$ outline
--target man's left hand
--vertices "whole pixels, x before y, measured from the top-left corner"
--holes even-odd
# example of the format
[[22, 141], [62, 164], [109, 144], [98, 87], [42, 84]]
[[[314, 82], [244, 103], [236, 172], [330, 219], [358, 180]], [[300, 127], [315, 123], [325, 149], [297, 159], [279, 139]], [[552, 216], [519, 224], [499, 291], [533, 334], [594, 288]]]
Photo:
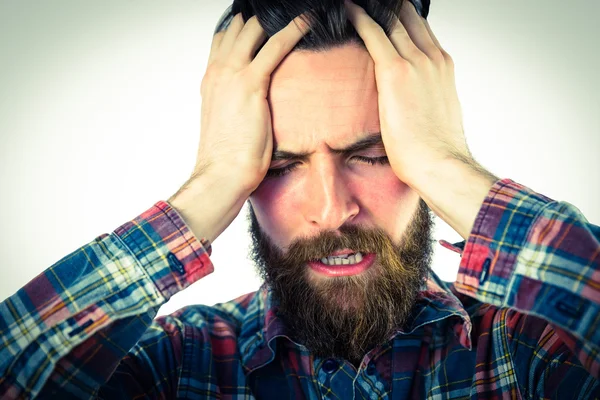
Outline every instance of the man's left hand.
[[453, 59], [442, 48], [432, 32], [427, 21], [418, 14], [415, 8], [409, 1], [405, 0], [390, 36], [360, 7], [346, 0], [349, 18], [364, 42], [374, 62], [378, 94], [381, 134], [391, 166], [400, 180], [410, 183], [414, 175], [424, 173], [418, 169], [440, 165], [449, 158], [472, 159], [463, 131], [462, 115], [455, 84]]
[[464, 238], [468, 238], [483, 202], [492, 186], [498, 179], [475, 161], [467, 146], [463, 129], [461, 109], [456, 90], [453, 59], [442, 48], [425, 19], [419, 15], [411, 2], [404, 0], [401, 10], [389, 37], [378, 23], [373, 20], [362, 8], [346, 0], [349, 19], [364, 42], [373, 60], [378, 94], [379, 119], [382, 138], [391, 167], [398, 178], [415, 190], [433, 211], [453, 228]]

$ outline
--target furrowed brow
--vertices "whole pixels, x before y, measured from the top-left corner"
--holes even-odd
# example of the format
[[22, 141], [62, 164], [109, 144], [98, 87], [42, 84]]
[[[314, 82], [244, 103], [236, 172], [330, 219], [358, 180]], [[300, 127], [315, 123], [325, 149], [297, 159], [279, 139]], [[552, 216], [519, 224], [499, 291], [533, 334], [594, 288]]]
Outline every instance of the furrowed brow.
[[307, 161], [309, 157], [312, 153], [297, 153], [286, 151], [279, 150], [275, 150], [272, 154], [271, 161], [287, 161], [292, 160], [303, 161]]
[[[342, 149], [337, 149], [329, 148], [333, 153], [339, 155], [345, 155], [369, 149], [375, 146], [382, 145], [383, 143], [380, 132], [377, 132], [366, 137]], [[298, 153], [282, 150], [275, 150], [272, 154], [271, 161], [288, 161], [292, 160], [299, 161], [307, 161], [312, 153], [310, 152]]]
[[369, 149], [375, 146], [383, 144], [381, 133], [378, 132], [370, 135], [342, 149], [335, 149], [331, 148], [331, 151], [336, 154], [348, 154], [358, 152]]

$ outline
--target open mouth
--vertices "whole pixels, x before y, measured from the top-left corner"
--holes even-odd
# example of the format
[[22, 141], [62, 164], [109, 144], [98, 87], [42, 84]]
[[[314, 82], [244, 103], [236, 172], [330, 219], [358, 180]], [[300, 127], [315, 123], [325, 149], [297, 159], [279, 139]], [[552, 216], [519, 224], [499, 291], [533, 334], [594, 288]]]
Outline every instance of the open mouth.
[[312, 270], [320, 274], [328, 276], [346, 276], [358, 274], [370, 268], [375, 260], [376, 256], [374, 253], [366, 253], [346, 251], [336, 252], [328, 257], [324, 257], [319, 260], [313, 260], [308, 263]]
[[320, 262], [326, 265], [353, 265], [359, 263], [363, 260], [363, 254], [359, 252], [355, 252], [357, 253], [352, 253], [340, 256], [332, 256], [321, 258]]

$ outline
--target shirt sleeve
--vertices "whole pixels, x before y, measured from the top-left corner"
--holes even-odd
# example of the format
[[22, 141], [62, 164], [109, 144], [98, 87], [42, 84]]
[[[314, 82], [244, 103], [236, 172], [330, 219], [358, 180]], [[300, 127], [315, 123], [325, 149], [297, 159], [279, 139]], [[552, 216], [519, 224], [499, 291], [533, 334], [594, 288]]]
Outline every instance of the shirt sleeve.
[[[483, 203], [464, 248], [455, 285], [456, 290], [482, 302], [505, 308], [509, 308], [523, 314], [543, 319], [554, 328], [554, 332], [582, 365], [597, 380], [600, 374], [600, 228], [590, 223], [576, 207], [566, 202], [555, 201], [509, 179], [503, 179], [494, 184]], [[508, 332], [516, 341], [521, 332]], [[542, 344], [541, 350], [546, 351], [552, 346]], [[549, 356], [540, 352], [535, 356], [541, 358]], [[502, 329], [510, 330], [508, 325]]]
[[169, 300], [171, 296], [213, 271], [213, 266], [209, 258], [211, 247], [209, 241], [196, 239], [180, 216], [167, 202], [159, 201], [144, 213], [117, 228], [113, 233], [102, 235], [58, 261], [10, 297], [0, 304], [0, 398], [32, 398], [37, 396], [50, 378], [59, 383], [63, 389], [77, 398], [89, 398], [113, 373], [119, 362], [138, 341], [151, 324], [160, 306]]

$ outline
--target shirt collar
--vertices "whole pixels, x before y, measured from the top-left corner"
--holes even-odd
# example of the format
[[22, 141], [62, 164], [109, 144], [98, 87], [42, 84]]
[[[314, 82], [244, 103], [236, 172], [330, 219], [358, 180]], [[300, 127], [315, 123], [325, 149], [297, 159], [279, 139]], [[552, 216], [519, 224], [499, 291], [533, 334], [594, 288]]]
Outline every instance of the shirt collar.
[[[242, 363], [246, 371], [249, 372], [266, 364], [274, 359], [276, 350], [276, 338], [282, 337], [295, 344], [300, 350], [308, 352], [307, 348], [291, 339], [282, 320], [277, 314], [277, 307], [273, 303], [269, 288], [264, 283], [251, 299], [242, 322], [238, 343], [240, 348]], [[461, 323], [453, 324], [453, 330], [461, 345], [470, 350], [472, 349], [471, 333], [472, 323], [468, 313], [451, 288], [431, 270], [430, 275], [423, 288], [413, 310], [412, 316], [404, 329], [399, 329], [394, 336], [410, 333], [422, 326], [453, 317], [457, 317]], [[464, 242], [452, 244], [442, 240], [440, 244], [444, 247], [461, 254]]]

